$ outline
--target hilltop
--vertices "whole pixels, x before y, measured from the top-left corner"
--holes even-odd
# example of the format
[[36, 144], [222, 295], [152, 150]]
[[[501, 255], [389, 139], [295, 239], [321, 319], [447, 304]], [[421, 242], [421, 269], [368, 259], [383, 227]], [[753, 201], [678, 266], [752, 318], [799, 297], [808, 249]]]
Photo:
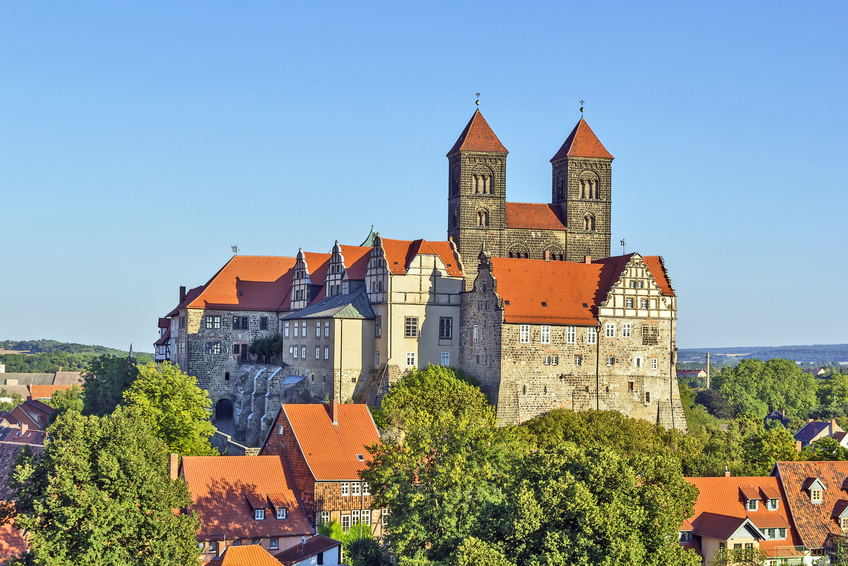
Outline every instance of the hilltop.
[[760, 346], [678, 349], [678, 364], [705, 363], [705, 356], [708, 351], [711, 356], [711, 364], [716, 365], [734, 365], [743, 359], [758, 358], [764, 360], [775, 358], [790, 359], [802, 364], [837, 364], [844, 365], [848, 364], [848, 344], [838, 344], [834, 345], [800, 345], [778, 346]]
[[[57, 371], [61, 368], [66, 371], [86, 371], [91, 360], [101, 355], [114, 356], [127, 356], [129, 352], [103, 346], [61, 342], [53, 340], [42, 339], [25, 341], [13, 340], [0, 340], [0, 364], [5, 364], [5, 372], [10, 373], [48, 373]], [[154, 361], [152, 353], [133, 352], [133, 356], [140, 362]]]

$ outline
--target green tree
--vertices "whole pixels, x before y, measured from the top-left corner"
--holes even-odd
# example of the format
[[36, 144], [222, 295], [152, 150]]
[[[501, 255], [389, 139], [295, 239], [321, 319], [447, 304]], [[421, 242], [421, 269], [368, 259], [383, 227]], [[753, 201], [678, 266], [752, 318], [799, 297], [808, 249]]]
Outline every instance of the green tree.
[[272, 357], [281, 355], [282, 351], [282, 336], [278, 334], [274, 334], [257, 338], [249, 345], [249, 353], [258, 356], [260, 361], [270, 362]]
[[766, 559], [768, 554], [763, 550], [756, 548], [734, 548], [736, 549], [721, 548], [714, 556], [708, 565], [713, 566], [762, 566], [768, 563]]
[[815, 377], [805, 373], [791, 360], [779, 359], [771, 359], [765, 362], [758, 359], [744, 359], [736, 367], [725, 367], [716, 378], [715, 386], [732, 407], [735, 415], [750, 414], [762, 419], [771, 411], [785, 409], [787, 416], [805, 418], [817, 403], [817, 386]]
[[54, 392], [48, 404], [56, 410], [50, 416], [50, 423], [54, 422], [63, 412], [70, 411], [83, 412], [84, 407], [83, 392], [81, 388], [76, 385], [66, 390]]
[[106, 355], [102, 355], [92, 361], [88, 371], [85, 375], [84, 396], [84, 414], [102, 416], [110, 413], [122, 402], [123, 394], [132, 384], [138, 374], [138, 369], [134, 360], [128, 357], [114, 357]]
[[84, 416], [73, 410], [65, 411], [50, 428], [50, 440], [39, 459], [26, 454], [19, 458], [9, 484], [14, 491], [17, 511], [14, 521], [16, 527], [29, 533], [31, 546], [24, 558], [11, 562], [16, 565], [63, 566], [82, 564], [94, 566], [140, 565], [147, 566], [174, 565], [197, 566], [198, 554], [195, 537], [200, 524], [195, 515], [175, 514], [173, 510], [183, 508], [190, 503], [188, 488], [183, 480], [170, 480], [167, 469], [168, 459], [165, 446], [154, 434], [147, 423], [119, 408], [111, 416]]
[[5, 388], [0, 389], [0, 398], [8, 398], [12, 401], [0, 401], [0, 411], [12, 411], [16, 407], [21, 404], [24, 400], [20, 394], [16, 393], [9, 394]]
[[213, 455], [218, 453], [210, 447], [209, 439], [214, 433], [214, 427], [209, 420], [211, 402], [206, 391], [199, 388], [195, 377], [190, 376], [171, 363], [165, 362], [158, 366], [149, 363], [139, 368], [139, 373], [131, 387], [124, 392], [123, 397], [128, 406], [139, 413], [141, 417], [148, 422], [156, 435], [164, 441], [170, 451], [177, 452], [184, 455]]

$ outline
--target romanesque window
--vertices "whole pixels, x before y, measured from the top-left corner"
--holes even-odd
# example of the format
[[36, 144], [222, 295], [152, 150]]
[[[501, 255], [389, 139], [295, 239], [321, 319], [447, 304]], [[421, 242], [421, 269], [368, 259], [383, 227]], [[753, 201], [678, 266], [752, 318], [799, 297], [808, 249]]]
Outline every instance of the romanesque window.
[[592, 231], [595, 230], [595, 219], [594, 215], [589, 214], [584, 217], [584, 230]]
[[589, 199], [600, 199], [599, 188], [599, 179], [594, 173], [586, 171], [582, 174], [579, 181], [579, 190], [580, 198]]
[[477, 226], [482, 227], [489, 227], [489, 216], [488, 211], [484, 210], [479, 210], [477, 213]]
[[492, 175], [488, 173], [476, 173], [472, 175], [472, 186], [474, 194], [492, 194]]

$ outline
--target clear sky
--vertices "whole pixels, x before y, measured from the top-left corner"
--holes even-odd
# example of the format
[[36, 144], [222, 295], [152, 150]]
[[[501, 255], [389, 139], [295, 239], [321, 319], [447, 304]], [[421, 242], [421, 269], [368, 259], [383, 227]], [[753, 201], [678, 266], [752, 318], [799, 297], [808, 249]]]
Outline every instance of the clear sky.
[[846, 282], [848, 145], [848, 4], [844, 0], [813, 2], [488, 2], [0, 2], [0, 234], [3, 244], [0, 284], [0, 339], [53, 339], [151, 351], [158, 318], [177, 305], [179, 285], [203, 285], [231, 256], [231, 244], [250, 255], [295, 255], [298, 249], [327, 253], [335, 242], [359, 245], [373, 224], [387, 238], [444, 240], [447, 221], [447, 153], [472, 114], [477, 91], [487, 120], [508, 150], [507, 199], [519, 202], [550, 201], [550, 160], [579, 118], [579, 100], [584, 99], [588, 123], [613, 156], [613, 244], [625, 237], [628, 251], [663, 255], [679, 298], [678, 347], [848, 343], [848, 303], [840, 294]]

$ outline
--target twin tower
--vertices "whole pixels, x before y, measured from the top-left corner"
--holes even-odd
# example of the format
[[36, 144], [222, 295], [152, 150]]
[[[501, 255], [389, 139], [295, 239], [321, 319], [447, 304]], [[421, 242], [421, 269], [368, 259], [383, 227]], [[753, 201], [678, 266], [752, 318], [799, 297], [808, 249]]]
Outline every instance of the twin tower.
[[508, 152], [490, 127], [481, 113], [477, 110], [447, 155], [449, 163], [448, 204], [448, 236], [453, 239], [464, 262], [467, 289], [473, 284], [477, 270], [476, 258], [483, 246], [494, 257], [513, 257], [562, 261], [586, 261], [587, 257], [604, 258], [610, 256], [611, 224], [611, 165], [614, 158], [604, 147], [582, 117], [551, 161], [553, 167], [551, 204], [516, 203], [506, 202], [506, 160]]

